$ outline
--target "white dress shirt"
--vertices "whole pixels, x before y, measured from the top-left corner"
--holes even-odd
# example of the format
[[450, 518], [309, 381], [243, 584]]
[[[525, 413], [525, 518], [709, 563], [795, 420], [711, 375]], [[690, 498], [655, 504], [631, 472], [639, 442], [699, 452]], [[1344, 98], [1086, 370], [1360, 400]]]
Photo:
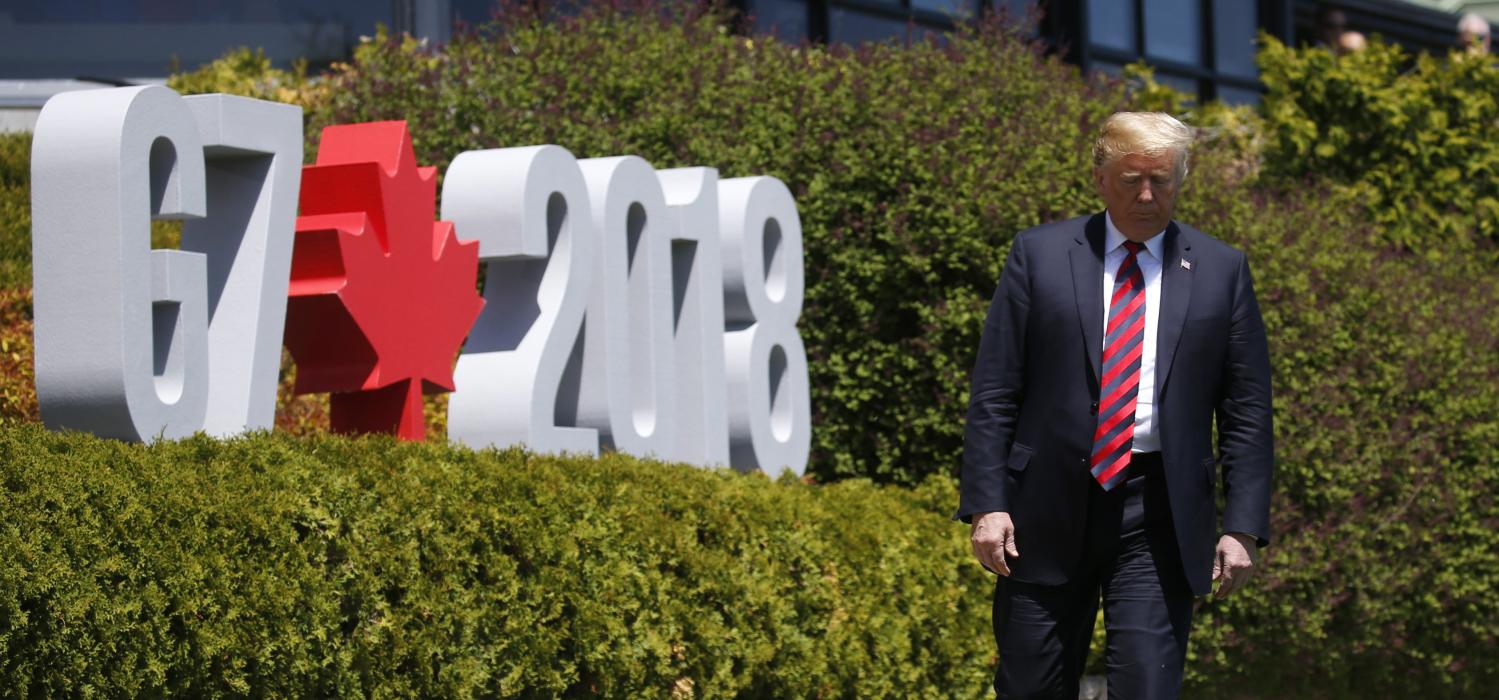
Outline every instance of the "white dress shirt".
[[[1159, 309], [1161, 297], [1163, 230], [1146, 241], [1143, 249], [1136, 255], [1145, 283], [1145, 323], [1132, 452], [1154, 452], [1160, 450], [1160, 439], [1156, 425], [1154, 407], [1156, 400], [1155, 368]], [[1127, 239], [1116, 227], [1111, 217], [1106, 212], [1106, 232], [1103, 272], [1103, 309], [1106, 328], [1117, 271], [1128, 254], [1123, 244]]]

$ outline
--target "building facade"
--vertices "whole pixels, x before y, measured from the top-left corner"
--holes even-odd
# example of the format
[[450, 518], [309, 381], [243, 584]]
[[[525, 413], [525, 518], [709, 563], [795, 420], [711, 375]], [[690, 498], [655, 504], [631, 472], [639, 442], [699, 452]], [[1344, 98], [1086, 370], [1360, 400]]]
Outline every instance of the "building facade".
[[1400, 43], [1411, 51], [1442, 52], [1457, 45], [1456, 25], [1461, 7], [1435, 7], [1447, 0], [1100, 0], [741, 0], [741, 7], [754, 18], [756, 29], [790, 41], [853, 42], [907, 37], [913, 32], [940, 32], [987, 11], [1031, 22], [1034, 35], [1085, 69], [1115, 73], [1125, 65], [1142, 60], [1153, 66], [1158, 80], [1201, 98], [1240, 103], [1258, 101], [1260, 86], [1255, 56], [1257, 35], [1263, 31], [1289, 44], [1322, 42], [1319, 21], [1325, 11], [1339, 10], [1346, 19], [1346, 29]]
[[[1402, 0], [729, 0], [751, 19], [755, 30], [792, 42], [845, 43], [907, 39], [914, 34], [939, 33], [990, 12], [1026, 21], [1032, 34], [1084, 69], [1112, 72], [1141, 59], [1155, 67], [1158, 79], [1204, 99], [1221, 99], [1235, 103], [1257, 101], [1260, 84], [1254, 58], [1256, 36], [1262, 30], [1288, 43], [1316, 43], [1320, 11], [1332, 7], [1346, 14], [1348, 29], [1379, 35], [1418, 51], [1443, 51], [1456, 44], [1456, 14], [1451, 0], [1422, 0], [1425, 6]], [[40, 105], [58, 91], [158, 81], [174, 70], [192, 69], [238, 46], [259, 47], [280, 65], [304, 58], [315, 67], [348, 57], [359, 40], [383, 26], [439, 42], [448, 39], [456, 22], [476, 24], [490, 20], [496, 0], [46, 0], [0, 0], [0, 129], [29, 128]], [[563, 0], [562, 6], [587, 0]]]

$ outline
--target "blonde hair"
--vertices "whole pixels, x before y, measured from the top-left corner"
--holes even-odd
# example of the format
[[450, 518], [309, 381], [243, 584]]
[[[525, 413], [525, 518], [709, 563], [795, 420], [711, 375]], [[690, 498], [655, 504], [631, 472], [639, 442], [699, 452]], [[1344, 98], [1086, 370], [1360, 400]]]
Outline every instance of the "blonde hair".
[[1187, 175], [1190, 150], [1194, 137], [1193, 130], [1168, 114], [1160, 112], [1118, 112], [1107, 118], [1103, 123], [1094, 146], [1094, 167], [1101, 168], [1125, 155], [1140, 154], [1154, 156], [1172, 152], [1176, 157], [1176, 174], [1179, 182]]

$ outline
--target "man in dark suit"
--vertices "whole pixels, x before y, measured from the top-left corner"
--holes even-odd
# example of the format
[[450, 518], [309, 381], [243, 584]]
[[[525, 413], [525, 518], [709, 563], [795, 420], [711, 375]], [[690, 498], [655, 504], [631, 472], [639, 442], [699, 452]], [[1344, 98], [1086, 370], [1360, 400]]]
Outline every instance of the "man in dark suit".
[[[1110, 698], [1173, 698], [1179, 693], [1194, 597], [1209, 594], [1216, 579], [1220, 598], [1243, 586], [1257, 566], [1258, 548], [1268, 545], [1272, 463], [1270, 371], [1265, 332], [1244, 254], [1170, 217], [1185, 175], [1193, 133], [1169, 114], [1119, 113], [1105, 121], [1094, 149], [1094, 179], [1107, 211], [1023, 231], [1015, 239], [989, 310], [973, 375], [958, 517], [971, 524], [974, 554], [986, 568], [998, 574], [992, 622], [1001, 659], [994, 686], [1000, 698], [1076, 698], [1101, 597], [1107, 633], [1107, 680]], [[1220, 533], [1214, 490], [1221, 482], [1225, 502]], [[1216, 417], [1218, 458], [1214, 457], [1213, 424]]]

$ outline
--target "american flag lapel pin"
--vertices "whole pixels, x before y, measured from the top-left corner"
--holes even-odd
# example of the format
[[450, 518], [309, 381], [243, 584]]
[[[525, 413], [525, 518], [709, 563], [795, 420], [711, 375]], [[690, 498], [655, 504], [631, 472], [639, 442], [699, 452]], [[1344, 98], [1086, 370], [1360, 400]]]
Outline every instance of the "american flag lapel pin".
[[1180, 264], [1181, 268], [1190, 271], [1192, 268], [1192, 264], [1189, 260], [1181, 259]]

